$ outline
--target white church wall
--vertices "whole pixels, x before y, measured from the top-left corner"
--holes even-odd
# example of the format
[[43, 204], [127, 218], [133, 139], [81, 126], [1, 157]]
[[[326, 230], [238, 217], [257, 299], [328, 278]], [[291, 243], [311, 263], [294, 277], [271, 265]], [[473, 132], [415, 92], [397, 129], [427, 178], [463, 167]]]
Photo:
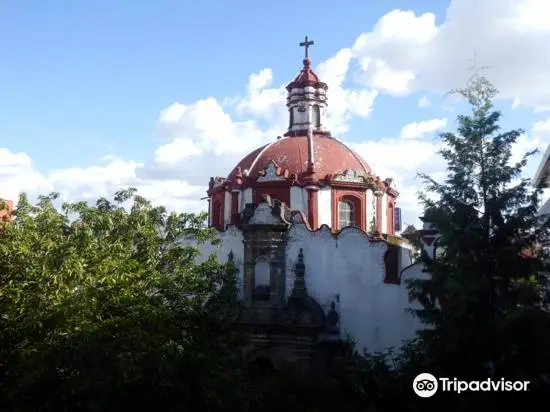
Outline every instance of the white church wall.
[[381, 229], [382, 233], [387, 233], [388, 231], [387, 216], [387, 203], [388, 199], [387, 198], [387, 194], [383, 194], [381, 200], [382, 207], [381, 210]]
[[[241, 210], [241, 208], [240, 206], [242, 202], [242, 198], [243, 194], [242, 195], [242, 190], [234, 189], [232, 192], [232, 196], [235, 192], [237, 195], [237, 212], [238, 214]], [[231, 203], [231, 208], [233, 207]]]
[[225, 232], [220, 232], [218, 236], [220, 240], [220, 244], [214, 245], [210, 242], [199, 244], [193, 240], [183, 240], [182, 244], [192, 244], [196, 246], [200, 253], [196, 260], [198, 264], [205, 262], [213, 253], [218, 260], [223, 263], [228, 261], [229, 252], [233, 252], [233, 257], [237, 272], [238, 295], [241, 299], [243, 296], [243, 276], [244, 272], [243, 268], [244, 262], [244, 248], [242, 232], [233, 226], [230, 226]]
[[307, 198], [304, 190], [301, 187], [293, 186], [290, 189], [290, 203], [289, 207], [293, 210], [297, 210], [303, 212], [307, 217]]
[[246, 204], [252, 203], [252, 201], [253, 193], [251, 188], [246, 188], [242, 193], [240, 207], [241, 212], [244, 208], [245, 208]]
[[322, 187], [318, 192], [318, 223], [319, 227], [325, 225], [332, 227], [332, 193], [330, 187]]
[[294, 266], [300, 248], [303, 248], [304, 260], [306, 267], [306, 284], [310, 295], [326, 308], [338, 294], [340, 310], [342, 333], [350, 335], [355, 341], [359, 350], [366, 348], [373, 353], [394, 346], [400, 346], [404, 339], [410, 338], [410, 333], [404, 333], [411, 328], [406, 323], [412, 321], [405, 312], [408, 302], [402, 299], [402, 286], [384, 283], [385, 274], [384, 257], [387, 247], [386, 242], [371, 242], [363, 231], [353, 228], [346, 228], [338, 235], [334, 235], [326, 228], [316, 232], [310, 232], [302, 225], [295, 225], [290, 229], [287, 247], [287, 294], [293, 290]]
[[401, 246], [399, 257], [399, 268], [405, 268], [409, 266], [414, 262], [412, 262], [413, 254], [413, 248], [411, 244], [408, 243]]
[[372, 191], [373, 190], [366, 190], [366, 202], [365, 215], [366, 223], [365, 227], [367, 228], [367, 231], [370, 231], [371, 223], [373, 216], [374, 211], [373, 210], [373, 203], [374, 195]]
[[227, 225], [231, 223], [231, 193], [228, 191], [225, 192], [224, 203], [224, 221], [225, 225]]

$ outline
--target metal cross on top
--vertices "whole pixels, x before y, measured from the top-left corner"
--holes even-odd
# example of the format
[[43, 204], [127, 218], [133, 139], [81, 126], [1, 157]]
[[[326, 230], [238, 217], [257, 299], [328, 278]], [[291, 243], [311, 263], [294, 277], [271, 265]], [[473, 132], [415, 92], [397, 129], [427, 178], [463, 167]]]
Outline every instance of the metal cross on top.
[[300, 42], [300, 47], [304, 47], [305, 49], [305, 57], [306, 59], [310, 57], [309, 56], [308, 50], [310, 46], [314, 45], [314, 41], [310, 40], [309, 40], [308, 36], [305, 36], [305, 40], [304, 42]]

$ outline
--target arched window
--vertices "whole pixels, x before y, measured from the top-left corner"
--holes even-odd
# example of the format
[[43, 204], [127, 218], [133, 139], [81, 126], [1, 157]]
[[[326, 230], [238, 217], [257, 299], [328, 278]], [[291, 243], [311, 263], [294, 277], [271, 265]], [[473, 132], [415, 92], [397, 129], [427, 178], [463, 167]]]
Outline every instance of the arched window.
[[354, 203], [348, 200], [342, 200], [338, 202], [339, 224], [339, 228], [342, 229], [348, 226], [355, 226], [355, 207]]
[[254, 268], [254, 280], [253, 299], [260, 301], [269, 301], [271, 293], [270, 282], [271, 281], [270, 266], [269, 262], [265, 258], [261, 257], [257, 259]]
[[295, 108], [293, 106], [289, 111], [290, 116], [289, 117], [289, 128], [291, 128], [294, 124], [294, 112]]
[[312, 120], [314, 127], [319, 128], [321, 125], [320, 112], [320, 108], [318, 105], [314, 105], [312, 109], [313, 109], [312, 114], [313, 112], [313, 118]]

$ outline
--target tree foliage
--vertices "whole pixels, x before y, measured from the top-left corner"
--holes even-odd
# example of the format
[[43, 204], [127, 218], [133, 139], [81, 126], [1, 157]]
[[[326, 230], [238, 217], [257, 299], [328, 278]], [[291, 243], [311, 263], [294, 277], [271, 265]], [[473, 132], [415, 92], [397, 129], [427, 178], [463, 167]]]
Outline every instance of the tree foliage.
[[167, 410], [162, 405], [186, 404], [186, 410], [206, 410], [227, 401], [220, 389], [226, 384], [238, 382], [236, 372], [232, 374], [235, 351], [229, 349], [233, 343], [225, 312], [217, 310], [220, 305], [206, 305], [208, 299], [220, 299], [220, 284], [231, 284], [228, 268], [212, 258], [201, 264], [196, 264], [197, 248], [180, 242], [183, 237], [205, 242], [213, 239], [213, 233], [203, 227], [204, 215], [168, 213], [163, 207], [154, 207], [131, 189], [116, 194], [114, 201], [101, 199], [92, 207], [83, 202], [63, 204], [61, 212], [54, 207], [55, 195], [41, 197], [37, 205], [30, 204], [24, 195], [20, 197], [13, 222], [5, 224], [0, 234], [0, 361], [2, 410], [117, 410], [135, 406], [147, 410]]
[[488, 80], [480, 76], [474, 76], [466, 88], [457, 91], [470, 105], [473, 111], [468, 115], [459, 115], [457, 133], [442, 133], [444, 147], [440, 152], [447, 165], [447, 175], [442, 183], [427, 175], [420, 175], [426, 183], [426, 192], [421, 195], [426, 218], [440, 233], [437, 258], [423, 253], [421, 259], [430, 275], [429, 279], [410, 282], [411, 296], [422, 303], [422, 309], [415, 313], [428, 327], [421, 333], [421, 346], [431, 370], [444, 376], [456, 376], [465, 380], [492, 377], [531, 380], [533, 388], [545, 386], [550, 368], [550, 319], [541, 302], [541, 286], [547, 282], [548, 265], [539, 247], [550, 234], [548, 220], [538, 215], [540, 191], [530, 186], [530, 181], [521, 174], [532, 151], [515, 162], [513, 150], [522, 130], [502, 131], [500, 127], [501, 113], [492, 106], [497, 92]]

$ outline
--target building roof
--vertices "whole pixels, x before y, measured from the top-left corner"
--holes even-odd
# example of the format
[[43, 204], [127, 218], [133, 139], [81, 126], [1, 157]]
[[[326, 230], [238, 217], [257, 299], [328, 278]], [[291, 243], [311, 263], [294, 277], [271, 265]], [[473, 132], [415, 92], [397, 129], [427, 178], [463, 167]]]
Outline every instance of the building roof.
[[[289, 176], [296, 175], [298, 182], [308, 171], [308, 136], [294, 136], [281, 138], [255, 150], [241, 160], [228, 176], [228, 180], [233, 181], [238, 170], [252, 178], [259, 177], [272, 161], [280, 169], [280, 173]], [[324, 179], [328, 175], [339, 175], [350, 169], [356, 171], [358, 175], [367, 175], [372, 172], [367, 163], [357, 154], [341, 142], [333, 138], [321, 135], [313, 138], [314, 160], [314, 180]]]
[[327, 83], [321, 82], [317, 74], [312, 70], [311, 66], [311, 62], [309, 58], [305, 58], [303, 61], [303, 68], [292, 82], [287, 85], [286, 89], [290, 92], [292, 89], [297, 88], [313, 87], [322, 89], [327, 90], [328, 88]]
[[[305, 57], [303, 61], [303, 67], [293, 81], [288, 84], [286, 88], [288, 92], [287, 103], [290, 116], [290, 126], [285, 136], [255, 150], [246, 156], [232, 169], [227, 180], [233, 182], [246, 180], [253, 181], [264, 175], [269, 167], [271, 173], [288, 179], [289, 184], [299, 183], [308, 184], [314, 184], [326, 179], [331, 176], [341, 175], [351, 170], [358, 176], [372, 175], [370, 167], [360, 156], [341, 142], [332, 137], [321, 125], [321, 116], [319, 111], [317, 122], [312, 120], [313, 105], [321, 112], [326, 105], [326, 92], [328, 88], [327, 84], [321, 81], [312, 68], [307, 48], [315, 43], [306, 36], [305, 41], [299, 44], [305, 48]], [[304, 116], [299, 113], [309, 113]]]

